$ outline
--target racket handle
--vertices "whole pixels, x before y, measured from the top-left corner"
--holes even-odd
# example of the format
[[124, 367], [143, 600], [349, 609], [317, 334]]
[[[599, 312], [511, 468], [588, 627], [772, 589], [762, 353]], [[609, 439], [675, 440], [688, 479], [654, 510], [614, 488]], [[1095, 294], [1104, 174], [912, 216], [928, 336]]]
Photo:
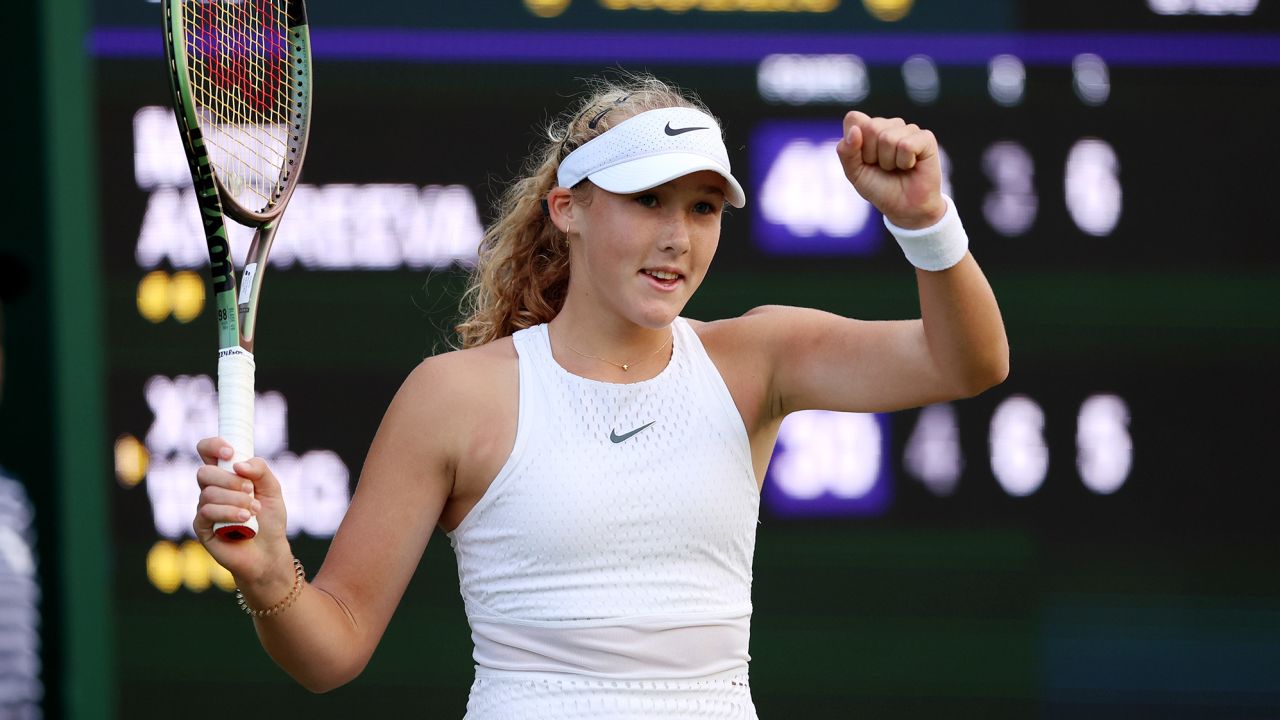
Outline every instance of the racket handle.
[[[234, 453], [230, 460], [219, 461], [219, 467], [232, 472], [232, 464], [250, 459], [254, 454], [254, 388], [255, 365], [252, 353], [239, 347], [224, 348], [219, 351], [218, 374], [219, 435], [231, 444]], [[219, 522], [214, 525], [214, 533], [223, 540], [251, 539], [257, 534], [258, 526], [256, 516], [244, 522]]]

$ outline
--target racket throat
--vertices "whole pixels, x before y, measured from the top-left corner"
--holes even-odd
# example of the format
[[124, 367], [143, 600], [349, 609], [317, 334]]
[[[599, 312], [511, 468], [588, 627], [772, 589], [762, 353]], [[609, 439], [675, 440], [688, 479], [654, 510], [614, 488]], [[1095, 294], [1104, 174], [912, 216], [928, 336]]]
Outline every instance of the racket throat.
[[238, 338], [241, 346], [252, 353], [256, 331], [256, 321], [264, 275], [267, 268], [267, 261], [279, 224], [279, 219], [263, 223], [258, 229], [248, 251], [248, 259], [240, 278], [237, 306]]
[[241, 277], [240, 285], [239, 300], [237, 304], [237, 315], [239, 331], [240, 345], [252, 353], [256, 319], [256, 301], [260, 287], [260, 279], [259, 268], [263, 266], [258, 262], [251, 262], [246, 265]]
[[247, 351], [254, 352], [254, 315], [246, 305], [242, 305], [238, 308], [241, 331], [239, 345]]

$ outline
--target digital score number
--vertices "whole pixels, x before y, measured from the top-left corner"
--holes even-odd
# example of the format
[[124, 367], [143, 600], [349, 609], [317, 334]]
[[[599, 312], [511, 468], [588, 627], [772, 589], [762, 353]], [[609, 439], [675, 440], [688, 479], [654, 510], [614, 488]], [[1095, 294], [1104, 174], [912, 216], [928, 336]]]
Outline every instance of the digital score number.
[[[788, 416], [782, 423], [764, 489], [764, 506], [780, 517], [843, 516], [873, 517], [889, 513], [895, 484], [890, 432], [901, 415], [802, 411]], [[937, 497], [953, 496], [967, 470], [984, 463], [1003, 492], [1013, 498], [1029, 497], [1041, 489], [1048, 476], [1051, 450], [1045, 438], [1046, 415], [1040, 404], [1026, 394], [1012, 394], [999, 402], [987, 423], [987, 455], [981, 459], [966, 458], [961, 443], [960, 420], [953, 404], [935, 404], [921, 409], [907, 433], [901, 464], [910, 479], [920, 483]], [[1121, 489], [1130, 476], [1134, 450], [1129, 427], [1131, 418], [1128, 403], [1117, 394], [1097, 393], [1082, 400], [1075, 418], [1074, 458], [1079, 481], [1092, 493], [1107, 496]]]
[[[753, 232], [758, 246], [768, 255], [833, 255], [872, 256], [881, 250], [885, 236], [879, 214], [853, 191], [834, 157], [839, 136], [829, 121], [766, 121], [757, 125], [752, 137], [754, 183], [759, 199], [753, 206]], [[1124, 196], [1118, 156], [1112, 145], [1102, 138], [1082, 136], [1073, 143], [1061, 167], [1038, 167], [1026, 145], [1014, 140], [998, 140], [984, 147], [980, 166], [990, 188], [977, 203], [988, 227], [999, 236], [1014, 238], [1026, 234], [1036, 221], [1042, 202], [1035, 189], [1036, 172], [1057, 172], [1063, 177], [1064, 196], [1060, 199], [1078, 230], [1092, 237], [1111, 236], [1122, 216]], [[870, 88], [866, 64], [854, 55], [773, 55], [761, 61], [757, 74], [758, 93], [768, 102], [789, 104], [840, 103], [853, 107], [868, 96]], [[1005, 53], [992, 58], [987, 69], [987, 91], [994, 104], [1010, 108], [1023, 102], [1026, 74], [1022, 61]], [[1084, 106], [1104, 105], [1110, 94], [1109, 70], [1103, 58], [1083, 53], [1072, 61], [1073, 92]], [[909, 57], [901, 67], [906, 94], [919, 105], [933, 103], [939, 95], [939, 72], [931, 59], [922, 54]], [[940, 147], [944, 192], [955, 197], [950, 180], [951, 164], [944, 140]]]

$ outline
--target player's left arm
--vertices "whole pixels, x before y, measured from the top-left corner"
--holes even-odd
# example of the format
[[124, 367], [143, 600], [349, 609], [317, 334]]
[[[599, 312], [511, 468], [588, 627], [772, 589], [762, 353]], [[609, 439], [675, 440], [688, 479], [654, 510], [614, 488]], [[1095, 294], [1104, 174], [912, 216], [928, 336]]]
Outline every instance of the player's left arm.
[[[757, 308], [743, 319], [768, 356], [771, 406], [779, 416], [804, 408], [867, 412], [889, 411], [975, 395], [1003, 381], [1009, 372], [1008, 343], [995, 295], [974, 258], [962, 247], [959, 261], [940, 271], [916, 269], [922, 319], [901, 321], [859, 321], [811, 309], [780, 307]], [[843, 137], [836, 150], [852, 185], [894, 225], [909, 230], [938, 227], [949, 209], [942, 192], [937, 140], [931, 132], [897, 119], [873, 118], [856, 111], [845, 116]]]

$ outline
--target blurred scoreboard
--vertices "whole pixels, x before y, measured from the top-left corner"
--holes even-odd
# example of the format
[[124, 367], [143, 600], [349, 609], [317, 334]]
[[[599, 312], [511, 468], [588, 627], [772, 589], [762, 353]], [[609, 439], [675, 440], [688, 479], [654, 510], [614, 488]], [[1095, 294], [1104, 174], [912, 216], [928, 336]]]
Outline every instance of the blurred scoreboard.
[[[833, 155], [846, 109], [905, 118], [937, 133], [944, 153], [945, 181], [1003, 309], [1014, 355], [1011, 379], [980, 398], [887, 415], [799, 412], [784, 423], [764, 491], [757, 565], [753, 679], [762, 716], [847, 716], [837, 708], [874, 708], [880, 716], [956, 707], [1016, 718], [1090, 697], [1102, 704], [1123, 696], [1158, 706], [1196, 683], [1225, 707], [1246, 695], [1280, 705], [1280, 691], [1265, 678], [1217, 682], [1188, 657], [1158, 682], [1132, 679], [1119, 669], [1144, 659], [1059, 641], [1084, 627], [1116, 630], [1063, 598], [1090, 594], [1127, 608], [1139, 597], [1279, 598], [1275, 482], [1271, 376], [1280, 357], [1280, 253], [1267, 203], [1280, 150], [1271, 135], [1280, 104], [1280, 28], [1275, 5], [1244, 0], [1152, 0], [1120, 3], [944, 2], [817, 0], [554, 0], [490, 3], [316, 2], [309, 5], [316, 59], [316, 110], [307, 167], [275, 243], [260, 321], [256, 447], [283, 478], [294, 548], [314, 575], [341, 520], [382, 413], [403, 378], [422, 358], [447, 349], [461, 291], [495, 195], [516, 172], [543, 123], [583, 87], [577, 79], [616, 67], [649, 71], [697, 91], [723, 122], [736, 175], [747, 184], [748, 207], [726, 215], [718, 258], [686, 315], [711, 321], [764, 304], [799, 304], [872, 320], [918, 316], [913, 275], [875, 210], [851, 190]], [[471, 670], [466, 629], [447, 543], [436, 538], [369, 671], [347, 689], [312, 699], [270, 664], [228, 594], [232, 581], [192, 539], [197, 439], [217, 433], [213, 335], [203, 236], [168, 97], [155, 2], [102, 2], [89, 44], [96, 58], [98, 156], [112, 438], [121, 713], [162, 716], [210, 685], [265, 709], [273, 703], [335, 717], [378, 698], [403, 712], [430, 708], [461, 717]], [[932, 662], [917, 667], [867, 642], [890, 619], [898, 642], [940, 643]], [[782, 662], [790, 637], [815, 636], [797, 651], [824, 658], [823, 627], [850, 650], [791, 676]], [[912, 591], [961, 567], [986, 590]], [[1241, 658], [1280, 658], [1279, 626], [1258, 620], [1264, 642]], [[984, 657], [958, 691], [946, 668]], [[233, 256], [242, 259], [250, 233], [233, 227]]]

